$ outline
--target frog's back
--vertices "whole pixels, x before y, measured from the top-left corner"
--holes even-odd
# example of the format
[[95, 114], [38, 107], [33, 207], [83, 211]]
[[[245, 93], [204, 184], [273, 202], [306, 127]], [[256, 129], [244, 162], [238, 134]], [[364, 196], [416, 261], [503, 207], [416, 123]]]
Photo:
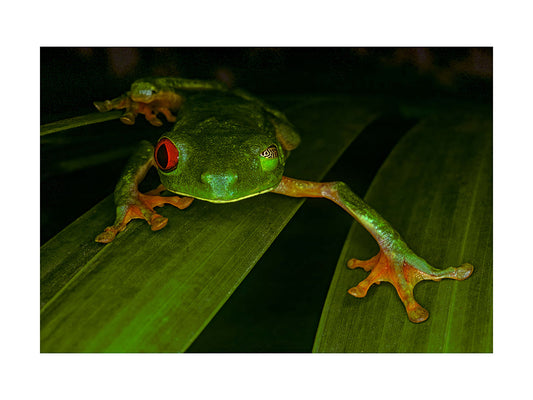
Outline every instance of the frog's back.
[[188, 97], [178, 113], [174, 130], [185, 130], [199, 134], [213, 135], [244, 134], [248, 132], [259, 133], [274, 138], [276, 133], [274, 127], [267, 117], [267, 112], [258, 104], [229, 92], [203, 92]]

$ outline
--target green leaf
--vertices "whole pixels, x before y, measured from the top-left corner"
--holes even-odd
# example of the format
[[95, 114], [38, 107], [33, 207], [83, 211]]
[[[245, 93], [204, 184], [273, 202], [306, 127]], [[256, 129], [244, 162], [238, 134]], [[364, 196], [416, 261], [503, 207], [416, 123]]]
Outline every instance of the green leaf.
[[94, 113], [82, 116], [76, 117], [71, 118], [47, 124], [41, 126], [40, 131], [40, 135], [43, 136], [62, 131], [78, 127], [85, 126], [93, 124], [107, 121], [117, 119], [121, 116], [122, 112], [120, 111], [112, 111], [105, 113]]
[[345, 266], [349, 258], [366, 259], [377, 253], [377, 246], [371, 237], [356, 223], [351, 228], [337, 266], [323, 311], [313, 351], [318, 352], [492, 352], [492, 116], [489, 110], [466, 109], [459, 111], [447, 110], [429, 118], [412, 129], [400, 142], [390, 155], [375, 178], [364, 200], [376, 209], [397, 229], [414, 251], [438, 269], [470, 261], [475, 267], [473, 275], [465, 281], [444, 280], [440, 282], [424, 281], [415, 286], [415, 299], [430, 312], [429, 320], [419, 325], [408, 321], [405, 311], [392, 285], [386, 283], [371, 288], [365, 298], [357, 299], [346, 293], [367, 275], [363, 270], [350, 270]]
[[[110, 244], [103, 246], [94, 242], [94, 237], [114, 220], [114, 209], [111, 197], [98, 204], [41, 247], [41, 352], [184, 352], [239, 284], [300, 206], [304, 200], [267, 194], [234, 203], [220, 205], [197, 201], [184, 211], [166, 207], [160, 212], [169, 218], [169, 225], [159, 232], [152, 232], [145, 222], [134, 221]], [[301, 147], [290, 156], [287, 176], [319, 181], [356, 136], [378, 114], [366, 104], [345, 99], [333, 100], [321, 99], [298, 104], [286, 113], [299, 129], [303, 139]]]

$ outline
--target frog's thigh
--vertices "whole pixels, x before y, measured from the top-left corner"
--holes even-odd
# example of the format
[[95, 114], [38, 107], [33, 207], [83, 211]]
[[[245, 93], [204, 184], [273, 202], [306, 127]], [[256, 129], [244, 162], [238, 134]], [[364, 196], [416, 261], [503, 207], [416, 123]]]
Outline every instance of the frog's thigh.
[[299, 146], [301, 140], [299, 135], [290, 123], [284, 121], [274, 117], [270, 119], [275, 128], [276, 132], [276, 137], [277, 139], [285, 150], [292, 150]]

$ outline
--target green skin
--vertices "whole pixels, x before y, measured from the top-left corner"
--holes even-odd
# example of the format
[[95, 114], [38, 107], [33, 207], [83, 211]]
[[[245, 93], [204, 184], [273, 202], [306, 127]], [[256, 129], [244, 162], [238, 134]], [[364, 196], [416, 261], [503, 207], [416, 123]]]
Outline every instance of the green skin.
[[[163, 228], [168, 220], [155, 212], [153, 207], [171, 204], [181, 209], [189, 206], [193, 198], [218, 203], [227, 203], [270, 192], [296, 197], [323, 197], [335, 202], [362, 224], [380, 245], [380, 252], [370, 260], [363, 261], [352, 259], [347, 262], [350, 269], [360, 267], [371, 272], [367, 278], [348, 292], [356, 297], [364, 297], [372, 284], [387, 281], [394, 285], [412, 322], [422, 322], [428, 318], [428, 312], [415, 301], [413, 294], [414, 287], [420, 280], [465, 279], [473, 272], [473, 266], [467, 263], [442, 270], [435, 269], [411, 250], [387, 221], [341, 182], [322, 183], [298, 180], [282, 176], [288, 153], [299, 145], [300, 138], [293, 126], [283, 114], [243, 91], [229, 90], [219, 83], [175, 78], [146, 78], [134, 82], [130, 91], [117, 99], [95, 104], [101, 112], [117, 108], [127, 108], [122, 120], [126, 123], [133, 123], [137, 113], [143, 113], [154, 126], [162, 124], [155, 116], [161, 111], [170, 122], [176, 120], [170, 112], [179, 109], [177, 120], [172, 130], [160, 137], [179, 151], [176, 167], [165, 172], [160, 164], [166, 165], [167, 155], [161, 156], [164, 151], [154, 154], [154, 147], [144, 140], [128, 163], [115, 190], [116, 222], [96, 238], [97, 242], [108, 243], [123, 230], [131, 218], [143, 218], [156, 230]], [[152, 165], [157, 167], [162, 186], [152, 192], [143, 194], [138, 191], [138, 185]], [[158, 194], [165, 189], [182, 196], [163, 197]]]
[[[186, 196], [218, 203], [235, 201], [270, 191], [277, 187], [283, 175], [285, 156], [281, 145], [276, 138], [275, 118], [269, 118], [260, 106], [239, 97], [223, 93], [199, 94], [189, 97], [180, 111], [180, 116], [173, 129], [163, 136], [172, 141], [179, 151], [179, 160], [177, 168], [169, 172], [158, 171], [162, 183], [169, 191]], [[259, 155], [271, 145], [278, 149], [278, 158], [266, 158]]]

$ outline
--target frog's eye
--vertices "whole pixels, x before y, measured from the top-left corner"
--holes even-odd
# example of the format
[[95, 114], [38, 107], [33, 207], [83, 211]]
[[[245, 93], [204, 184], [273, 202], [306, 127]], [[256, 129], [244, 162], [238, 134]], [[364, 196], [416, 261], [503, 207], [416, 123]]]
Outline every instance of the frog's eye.
[[261, 158], [260, 159], [261, 167], [264, 172], [269, 172], [275, 170], [277, 167], [279, 162], [278, 153], [277, 147], [275, 145], [271, 145], [266, 149], [260, 153]]
[[158, 168], [165, 172], [169, 172], [177, 167], [179, 156], [179, 152], [175, 145], [167, 138], [162, 138], [156, 146], [154, 153], [154, 157]]
[[265, 158], [268, 159], [278, 158], [278, 154], [277, 147], [274, 145], [270, 145], [268, 148], [263, 151], [260, 155]]
[[141, 95], [150, 97], [151, 96], [156, 94], [158, 92], [154, 89], [140, 89], [139, 91], [138, 89], [138, 94]]

